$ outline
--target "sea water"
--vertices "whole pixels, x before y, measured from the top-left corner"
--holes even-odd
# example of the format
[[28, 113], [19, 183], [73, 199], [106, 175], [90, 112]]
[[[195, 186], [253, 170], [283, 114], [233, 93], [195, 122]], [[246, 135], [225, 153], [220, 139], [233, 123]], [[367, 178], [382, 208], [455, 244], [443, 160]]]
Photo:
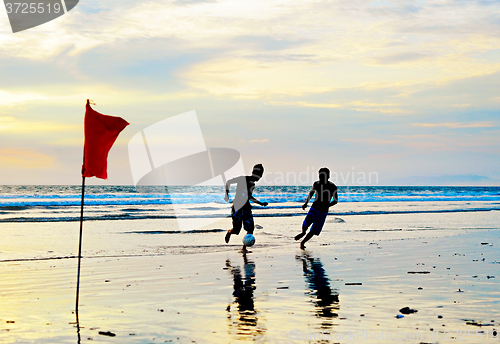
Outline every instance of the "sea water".
[[[133, 186], [86, 186], [84, 199], [86, 220], [113, 220], [188, 217], [225, 217], [229, 215], [228, 209], [230, 205], [224, 201], [223, 187], [210, 186], [190, 187], [185, 186], [167, 187], [154, 186], [137, 188]], [[480, 187], [362, 186], [339, 187], [339, 206], [331, 208], [331, 212], [341, 215], [365, 215], [369, 214], [447, 212], [500, 210], [500, 187]], [[80, 217], [81, 193], [81, 186], [13, 186], [0, 186], [0, 222], [39, 222], [78, 221]], [[291, 216], [303, 214], [301, 207], [310, 189], [304, 186], [257, 186], [253, 194], [258, 199], [269, 203], [268, 207], [259, 210], [255, 216]], [[179, 214], [174, 208], [190, 210], [189, 214]], [[361, 203], [361, 206], [353, 206], [352, 203]], [[405, 207], [397, 206], [405, 203]]]

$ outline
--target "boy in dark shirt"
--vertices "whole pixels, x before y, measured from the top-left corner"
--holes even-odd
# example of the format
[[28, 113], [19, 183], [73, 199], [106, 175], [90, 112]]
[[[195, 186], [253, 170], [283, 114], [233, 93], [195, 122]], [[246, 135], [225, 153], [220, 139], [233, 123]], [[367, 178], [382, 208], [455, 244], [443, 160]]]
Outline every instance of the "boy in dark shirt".
[[[252, 194], [255, 187], [255, 183], [262, 177], [264, 170], [262, 164], [258, 164], [253, 167], [252, 176], [241, 176], [231, 179], [226, 182], [226, 187], [225, 202], [229, 201], [229, 193], [230, 185], [236, 183], [237, 185], [231, 213], [233, 226], [226, 234], [225, 238], [225, 242], [228, 243], [232, 234], [239, 235], [242, 225], [248, 234], [253, 234], [254, 226], [253, 216], [251, 211], [252, 207], [249, 200], [262, 206], [267, 206], [268, 202], [261, 202], [254, 198]], [[243, 250], [246, 250], [246, 246], [243, 244]]]
[[[310, 192], [302, 208], [304, 210], [306, 209], [310, 199], [315, 195], [315, 199], [302, 225], [302, 233], [295, 236], [295, 240], [300, 240], [305, 235], [306, 235], [300, 245], [301, 250], [305, 248], [305, 243], [312, 238], [313, 235], [319, 235], [325, 222], [329, 207], [330, 207], [338, 203], [337, 185], [327, 180], [330, 178], [330, 172], [328, 168], [324, 167], [319, 170], [319, 180], [314, 183]], [[309, 233], [305, 234], [307, 230], [312, 223], [312, 226]]]

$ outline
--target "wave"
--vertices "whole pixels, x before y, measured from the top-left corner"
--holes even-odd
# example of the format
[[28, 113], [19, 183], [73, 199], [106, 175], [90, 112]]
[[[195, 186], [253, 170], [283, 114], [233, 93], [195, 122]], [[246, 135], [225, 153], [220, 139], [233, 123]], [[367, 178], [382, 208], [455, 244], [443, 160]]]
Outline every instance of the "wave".
[[[475, 208], [443, 209], [398, 210], [368, 210], [360, 211], [332, 212], [328, 213], [333, 217], [344, 216], [371, 215], [413, 214], [440, 213], [482, 212], [491, 211], [500, 211], [500, 208], [475, 207]], [[218, 218], [228, 218], [229, 214], [214, 214], [174, 215], [166, 215], [140, 214], [136, 215], [135, 213], [129, 214], [107, 214], [92, 216], [84, 216], [84, 221], [98, 221], [121, 220], [167, 219], [173, 219]], [[53, 217], [34, 216], [30, 217], [25, 216], [19, 217], [0, 218], [0, 223], [23, 222], [73, 222], [80, 221], [80, 216]], [[254, 212], [253, 217], [289, 217], [304, 216], [306, 212], [278, 213], [267, 213]], [[341, 220], [336, 218], [331, 220], [342, 222]]]
[[11, 210], [11, 211], [22, 210], [30, 209], [33, 206], [27, 205], [4, 205], [6, 206], [0, 205], [0, 209], [4, 211]]
[[[170, 215], [150, 215], [136, 216], [128, 214], [112, 214], [114, 215], [90, 216], [84, 216], [84, 221], [95, 221], [118, 220], [127, 220], [150, 219], [171, 219], [176, 218], [176, 216]], [[73, 222], [80, 221], [80, 216], [56, 217], [46, 217], [34, 216], [32, 217], [18, 217], [4, 218], [0, 219], [0, 223], [25, 222]]]
[[[149, 198], [143, 197], [121, 197], [85, 198], [84, 206], [138, 206], [171, 205], [208, 204], [210, 203], [223, 205], [227, 204], [223, 199], [212, 196], [203, 195], [156, 197]], [[379, 196], [367, 195], [352, 197], [346, 197], [339, 195], [340, 202], [344, 203], [367, 202], [365, 203], [384, 202], [453, 202], [500, 201], [500, 196], [490, 195], [434, 196], [418, 197], [414, 197], [387, 195]], [[0, 197], [0, 210], [6, 211], [25, 210], [35, 207], [40, 208], [73, 207], [81, 206], [81, 200], [77, 198], [57, 199], [48, 197], [44, 200], [29, 198], [22, 200], [11, 200], [4, 197]], [[291, 197], [284, 195], [277, 197], [271, 197], [264, 194], [257, 197], [261, 200], [270, 203], [269, 207], [274, 209], [299, 207], [306, 197]], [[278, 205], [281, 203], [298, 203], [298, 206]], [[212, 207], [204, 207], [209, 211]]]
[[[103, 186], [89, 186], [85, 195], [85, 221], [153, 219], [164, 219], [175, 218], [174, 214], [184, 214], [178, 218], [225, 218], [229, 213], [230, 204], [225, 202], [223, 188], [211, 186], [196, 187], [176, 186], [163, 187]], [[345, 212], [334, 212], [335, 215], [366, 215], [452, 212], [489, 211], [497, 208], [500, 203], [500, 187], [392, 187], [372, 186], [370, 187], [339, 187], [339, 201], [350, 206], [334, 208]], [[80, 221], [79, 213], [81, 190], [80, 186], [0, 186], [0, 222], [45, 222]], [[310, 188], [305, 186], [258, 186], [253, 194], [259, 199], [270, 204], [265, 208], [255, 207], [254, 217], [276, 217], [303, 216], [301, 206]], [[365, 211], [361, 211], [362, 203], [367, 204]], [[473, 202], [489, 202], [479, 204]], [[399, 205], [404, 203], [404, 209]], [[233, 189], [230, 196], [234, 196]], [[382, 202], [386, 204], [379, 207]]]

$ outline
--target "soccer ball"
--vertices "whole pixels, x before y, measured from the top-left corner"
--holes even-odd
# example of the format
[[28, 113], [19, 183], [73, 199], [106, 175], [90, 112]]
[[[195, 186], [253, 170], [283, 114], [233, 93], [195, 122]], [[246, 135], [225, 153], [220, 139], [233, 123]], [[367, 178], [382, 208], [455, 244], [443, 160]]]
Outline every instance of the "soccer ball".
[[255, 237], [251, 234], [246, 234], [243, 238], [243, 244], [248, 247], [253, 246], [255, 242]]

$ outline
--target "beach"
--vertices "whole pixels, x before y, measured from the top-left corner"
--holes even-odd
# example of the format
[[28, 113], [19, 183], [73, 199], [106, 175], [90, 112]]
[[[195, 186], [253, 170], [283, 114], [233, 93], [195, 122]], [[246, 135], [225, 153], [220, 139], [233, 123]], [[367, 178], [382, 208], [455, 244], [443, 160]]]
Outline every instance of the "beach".
[[[224, 231], [231, 226], [230, 218], [222, 218], [196, 231], [179, 231], [176, 218], [151, 218], [84, 222], [84, 229], [80, 292], [79, 323], [75, 323], [75, 302], [78, 238], [78, 221], [2, 222], [2, 245], [0, 251], [0, 343], [74, 343], [89, 342], [112, 343], [231, 343], [242, 341], [269, 343], [332, 343], [405, 341], [409, 343], [498, 342], [500, 257], [500, 213], [495, 209], [495, 202], [475, 201], [461, 207], [491, 210], [452, 211], [461, 202], [435, 203], [365, 203], [364, 208], [425, 208], [431, 212], [387, 212], [356, 214], [361, 203], [339, 204], [328, 217], [323, 232], [308, 243], [306, 250], [300, 250], [293, 237], [299, 232], [303, 214], [297, 211], [295, 216], [260, 216], [255, 206], [256, 243], [246, 255], [240, 252], [242, 235], [233, 236], [229, 245], [223, 243]], [[436, 207], [451, 210], [433, 212]]]
[[293, 344], [408, 343], [413, 344], [500, 343], [500, 0], [316, 1], [155, 0], [107, 1], [88, 0], [4, 1], [5, 12], [0, 19], [0, 344], [150, 344], [154, 343], [199, 344]]

